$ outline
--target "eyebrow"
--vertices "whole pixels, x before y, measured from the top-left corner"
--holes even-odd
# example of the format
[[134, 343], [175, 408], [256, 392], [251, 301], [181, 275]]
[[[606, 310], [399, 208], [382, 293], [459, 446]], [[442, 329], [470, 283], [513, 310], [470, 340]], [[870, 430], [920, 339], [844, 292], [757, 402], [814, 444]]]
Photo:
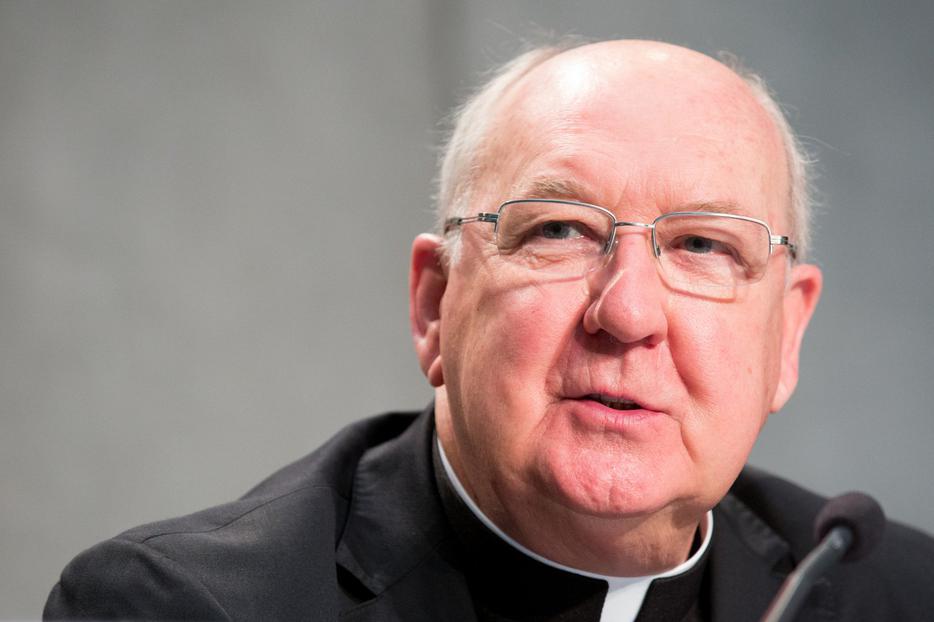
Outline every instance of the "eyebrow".
[[708, 202], [694, 202], [679, 206], [674, 211], [690, 211], [707, 212], [729, 214], [734, 215], [749, 216], [748, 212], [744, 210], [734, 203], [730, 202], [716, 201]]
[[586, 202], [584, 198], [589, 194], [582, 185], [570, 179], [560, 179], [543, 177], [534, 179], [528, 183], [518, 187], [517, 190], [520, 196], [532, 198], [549, 198], [582, 201]]
[[[590, 194], [585, 187], [572, 179], [563, 179], [543, 177], [534, 179], [528, 183], [517, 188], [518, 197], [527, 198], [548, 198], [579, 201], [603, 206], [599, 203], [594, 203], [588, 199]], [[698, 201], [677, 205], [668, 211], [682, 212], [693, 211], [748, 216], [748, 211], [729, 201]]]

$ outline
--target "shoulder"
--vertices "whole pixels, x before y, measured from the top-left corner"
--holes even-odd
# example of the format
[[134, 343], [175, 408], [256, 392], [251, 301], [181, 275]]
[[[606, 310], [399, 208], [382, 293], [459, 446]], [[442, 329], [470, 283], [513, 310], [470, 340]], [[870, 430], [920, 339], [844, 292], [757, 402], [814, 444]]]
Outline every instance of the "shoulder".
[[[934, 539], [919, 530], [894, 521], [887, 521], [883, 537], [876, 549], [864, 559], [840, 565], [829, 573], [826, 583], [834, 609], [841, 611], [840, 619], [895, 619], [916, 620], [927, 619], [934, 607], [934, 597], [930, 590], [930, 577], [934, 575]], [[816, 516], [827, 501], [824, 497], [781, 478], [758, 469], [747, 466], [720, 507], [722, 514], [730, 519], [744, 512], [751, 512], [787, 544], [793, 564], [797, 564], [816, 544], [813, 532]]]
[[[817, 515], [827, 502], [828, 498], [763, 470], [752, 467], [746, 467], [731, 489], [730, 495], [754, 512], [770, 527], [776, 531], [791, 545], [794, 556], [800, 558], [807, 554], [815, 544], [813, 529]], [[895, 550], [903, 560], [905, 555], [912, 559], [911, 551], [921, 553], [918, 562], [934, 565], [934, 538], [916, 529], [889, 519], [886, 523], [884, 534], [878, 548], [866, 560], [884, 561]]]
[[193, 514], [133, 528], [80, 554], [66, 568], [46, 603], [46, 618], [108, 617], [215, 619], [262, 617], [266, 619], [291, 619], [308, 603], [323, 613], [335, 598], [334, 551], [348, 508], [355, 469], [364, 452], [399, 435], [413, 423], [418, 413], [391, 413], [350, 425], [317, 450], [275, 473], [238, 500]]

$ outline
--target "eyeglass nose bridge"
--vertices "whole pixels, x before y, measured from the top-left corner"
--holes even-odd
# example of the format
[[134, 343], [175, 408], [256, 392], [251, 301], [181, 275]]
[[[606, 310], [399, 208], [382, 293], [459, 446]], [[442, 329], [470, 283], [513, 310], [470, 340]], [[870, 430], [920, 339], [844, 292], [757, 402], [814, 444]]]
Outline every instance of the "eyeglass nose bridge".
[[652, 252], [657, 260], [660, 256], [661, 250], [658, 245], [656, 239], [656, 223], [644, 223], [629, 221], [615, 221], [612, 228], [609, 238], [606, 243], [604, 250], [605, 260], [608, 261], [614, 250], [616, 245], [616, 236], [617, 228], [622, 227], [635, 227], [643, 229], [647, 229], [651, 231]]

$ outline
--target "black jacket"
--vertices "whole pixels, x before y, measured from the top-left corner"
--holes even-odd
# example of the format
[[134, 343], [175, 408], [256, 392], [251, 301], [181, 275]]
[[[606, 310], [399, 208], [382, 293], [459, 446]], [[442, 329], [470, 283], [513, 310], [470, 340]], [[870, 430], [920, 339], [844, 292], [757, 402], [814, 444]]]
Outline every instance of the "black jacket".
[[[453, 551], [455, 539], [442, 510], [431, 467], [432, 412], [430, 408], [419, 417], [413, 413], [391, 413], [351, 425], [309, 456], [280, 470], [237, 501], [184, 517], [137, 527], [82, 553], [64, 569], [60, 582], [52, 589], [44, 613], [44, 618], [247, 620], [445, 621], [474, 619], [471, 597]], [[755, 620], [761, 616], [786, 575], [813, 546], [812, 523], [824, 499], [778, 478], [747, 467], [715, 511], [714, 532], [704, 584], [710, 613], [714, 621]], [[934, 620], [934, 541], [918, 531], [891, 523], [881, 544], [866, 560], [838, 568], [818, 585], [798, 620]]]

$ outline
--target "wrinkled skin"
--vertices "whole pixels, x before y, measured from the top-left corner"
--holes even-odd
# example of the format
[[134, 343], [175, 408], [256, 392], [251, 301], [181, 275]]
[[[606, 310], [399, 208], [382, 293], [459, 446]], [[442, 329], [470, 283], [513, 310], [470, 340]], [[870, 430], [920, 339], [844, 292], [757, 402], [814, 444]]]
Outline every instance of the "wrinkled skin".
[[[438, 261], [439, 238], [425, 234], [414, 241], [412, 263], [412, 327], [421, 367], [436, 390], [436, 424], [445, 451], [470, 495], [493, 521], [525, 546], [560, 563], [605, 574], [636, 576], [661, 571], [684, 561], [699, 521], [724, 495], [742, 467], [765, 420], [786, 403], [797, 381], [800, 340], [819, 296], [821, 279], [816, 266], [791, 264], [785, 249], [775, 249], [764, 278], [721, 299], [690, 295], [669, 287], [660, 275], [644, 230], [622, 229], [609, 265], [582, 278], [538, 282], [497, 254], [490, 224], [464, 225], [460, 251], [449, 267]], [[562, 53], [534, 69], [510, 89], [499, 106], [470, 212], [494, 211], [502, 201], [529, 196], [572, 199], [602, 205], [624, 220], [650, 222], [662, 213], [711, 204], [767, 221], [777, 234], [790, 231], [788, 168], [780, 134], [739, 77], [718, 62], [689, 50], [656, 42], [624, 41], [590, 45]], [[637, 401], [639, 410], [618, 411], [585, 397], [597, 393]]]

